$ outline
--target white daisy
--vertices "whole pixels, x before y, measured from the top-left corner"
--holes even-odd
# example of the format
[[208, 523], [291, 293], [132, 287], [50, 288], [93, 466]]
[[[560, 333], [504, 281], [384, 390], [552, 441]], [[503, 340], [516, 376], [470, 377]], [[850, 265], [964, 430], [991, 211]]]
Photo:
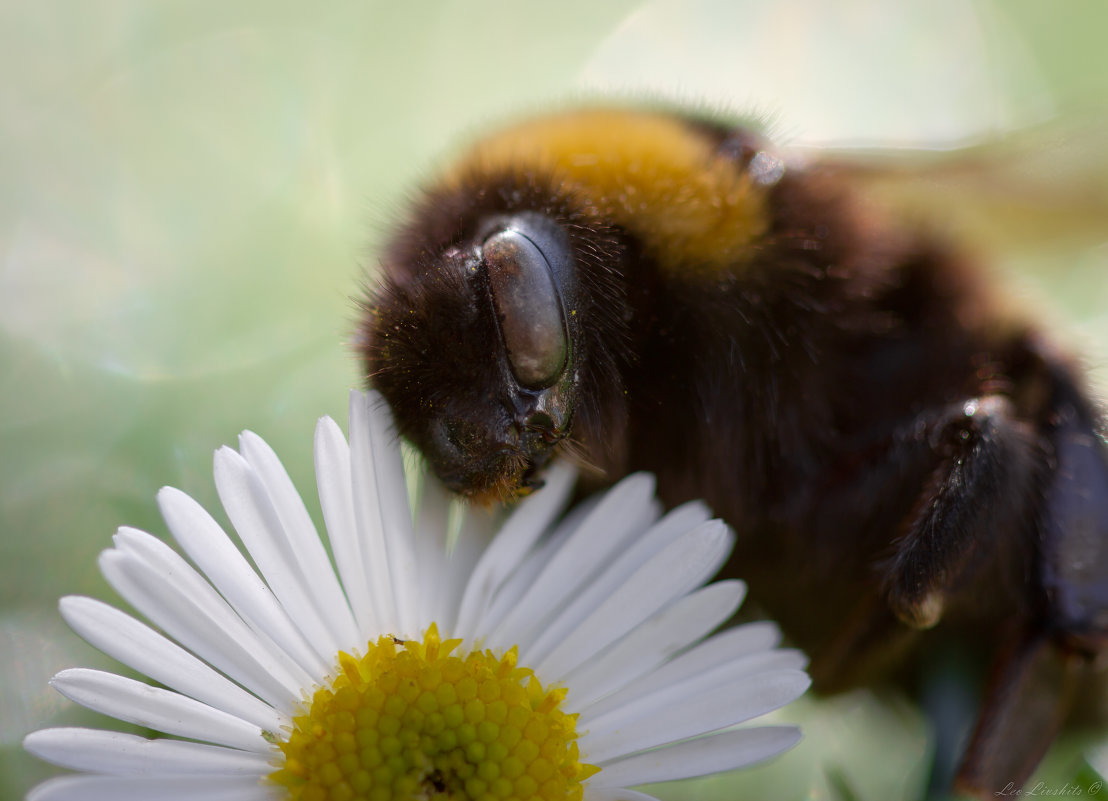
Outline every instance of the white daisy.
[[705, 585], [732, 548], [732, 533], [700, 504], [688, 504], [661, 517], [651, 477], [637, 474], [555, 523], [571, 489], [571, 470], [553, 467], [546, 488], [523, 501], [492, 540], [479, 515], [469, 515], [453, 542], [448, 542], [447, 497], [429, 481], [413, 525], [398, 446], [378, 397], [352, 392], [349, 448], [335, 422], [323, 417], [315, 433], [316, 474], [331, 556], [274, 452], [254, 433], [243, 433], [238, 453], [226, 447], [215, 454], [215, 482], [223, 505], [257, 570], [195, 500], [168, 487], [157, 498], [170, 530], [195, 568], [162, 541], [141, 531], [122, 527], [99, 563], [112, 586], [163, 633], [90, 597], [65, 597], [60, 608], [67, 622], [94, 646], [165, 687], [94, 670], [65, 669], [51, 682], [64, 695], [90, 709], [170, 735], [156, 740], [112, 731], [57, 727], [29, 734], [24, 747], [41, 758], [82, 773], [51, 779], [33, 790], [27, 801], [177, 799], [224, 801], [378, 799], [649, 799], [626, 787], [728, 770], [777, 755], [800, 739], [793, 726], [735, 728], [798, 697], [808, 686], [802, 654], [776, 647], [780, 634], [770, 622], [746, 625], [703, 639], [735, 612], [745, 591], [739, 580]]

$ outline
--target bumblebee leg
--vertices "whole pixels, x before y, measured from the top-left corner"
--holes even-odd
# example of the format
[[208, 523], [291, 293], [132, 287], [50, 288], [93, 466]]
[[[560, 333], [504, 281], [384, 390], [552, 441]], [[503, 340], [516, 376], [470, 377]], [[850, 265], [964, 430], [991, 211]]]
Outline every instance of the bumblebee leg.
[[[925, 437], [931, 454], [938, 454], [938, 462], [908, 516], [896, 541], [894, 555], [882, 565], [883, 585], [889, 606], [899, 619], [913, 628], [930, 628], [941, 619], [948, 589], [959, 576], [976, 549], [998, 537], [1026, 536], [1032, 530], [1027, 522], [1033, 508], [1034, 488], [1045, 461], [1032, 427], [1014, 418], [1009, 399], [988, 395], [945, 410], [932, 419], [917, 420], [910, 436]], [[1008, 525], [1023, 526], [1025, 531], [997, 530]], [[1027, 515], [1017, 513], [1027, 508]]]
[[[1037, 475], [1042, 471], [1043, 455], [1032, 427], [1014, 418], [1007, 398], [987, 396], [923, 412], [880, 443], [880, 458], [868, 458], [863, 469], [837, 469], [834, 482], [819, 488], [806, 504], [799, 504], [803, 518], [818, 527], [821, 521], [835, 521], [867, 509], [897, 530], [892, 552], [875, 567], [881, 593], [860, 597], [831, 637], [815, 650], [811, 669], [815, 686], [821, 693], [842, 690], [881, 673], [914, 640], [917, 633], [939, 621], [947, 590], [975, 553], [989, 555], [989, 542], [1032, 536]], [[889, 475], [897, 486], [912, 481], [921, 489], [890, 501]], [[829, 530], [820, 537], [835, 542], [835, 530]]]
[[992, 670], [981, 711], [955, 781], [958, 792], [977, 798], [992, 798], [998, 795], [1017, 795], [1057, 733], [1068, 711], [1083, 659], [1062, 647], [1044, 631], [1030, 631], [1020, 637], [999, 655]]
[[1050, 391], [1037, 427], [1049, 452], [1049, 468], [1037, 483], [1035, 499], [1038, 607], [1023, 634], [1017, 637], [997, 656], [977, 722], [956, 781], [959, 790], [988, 799], [999, 794], [1016, 795], [1048, 748], [1071, 707], [1076, 686], [1096, 669], [1096, 661], [1108, 651], [1108, 451], [1099, 432], [1099, 419], [1063, 362], [1044, 356], [1036, 382]]

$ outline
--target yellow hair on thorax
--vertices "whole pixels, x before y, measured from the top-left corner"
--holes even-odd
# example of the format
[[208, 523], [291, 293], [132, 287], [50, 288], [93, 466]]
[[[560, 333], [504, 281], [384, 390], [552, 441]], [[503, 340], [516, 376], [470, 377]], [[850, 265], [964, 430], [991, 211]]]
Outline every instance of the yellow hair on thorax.
[[709, 139], [676, 116], [645, 111], [595, 109], [559, 114], [528, 121], [482, 140], [464, 158], [454, 179], [471, 172], [534, 171], [551, 174], [561, 190], [575, 199], [589, 212], [626, 228], [639, 239], [664, 271], [714, 272], [747, 259], [750, 244], [765, 232], [767, 224], [765, 193], [733, 160], [717, 153]]

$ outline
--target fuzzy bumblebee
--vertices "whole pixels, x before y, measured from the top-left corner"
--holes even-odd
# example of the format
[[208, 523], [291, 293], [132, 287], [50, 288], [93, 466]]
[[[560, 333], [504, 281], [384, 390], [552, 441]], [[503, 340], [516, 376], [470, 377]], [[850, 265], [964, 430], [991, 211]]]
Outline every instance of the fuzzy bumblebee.
[[1029, 775], [1066, 719], [1072, 686], [1090, 677], [1094, 660], [1108, 649], [1108, 459], [1097, 411], [1079, 373], [1034, 324], [1004, 312], [973, 262], [937, 237], [900, 223], [867, 203], [848, 170], [837, 164], [794, 165], [754, 131], [704, 116], [665, 110], [589, 108], [529, 120], [480, 140], [420, 196], [382, 254], [383, 273], [364, 306], [362, 353], [369, 382], [390, 401], [399, 428], [452, 490], [477, 500], [511, 499], [540, 484], [543, 467], [560, 452], [586, 466], [598, 485], [640, 469], [654, 472], [667, 505], [703, 497], [740, 535], [730, 567], [749, 582], [752, 595], [810, 655], [817, 689], [837, 691], [897, 674], [912, 682], [912, 655], [952, 642], [991, 666], [991, 678], [957, 780], [961, 789], [984, 797]]

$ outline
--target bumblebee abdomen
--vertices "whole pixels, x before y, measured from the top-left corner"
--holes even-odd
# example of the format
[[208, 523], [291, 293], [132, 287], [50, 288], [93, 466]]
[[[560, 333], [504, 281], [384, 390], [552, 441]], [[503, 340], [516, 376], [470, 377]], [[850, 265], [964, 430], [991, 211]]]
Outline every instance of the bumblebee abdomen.
[[480, 176], [511, 173], [553, 181], [554, 189], [590, 215], [624, 229], [641, 243], [644, 252], [664, 273], [692, 272], [709, 275], [731, 269], [749, 259], [752, 244], [767, 232], [770, 221], [767, 188], [700, 126], [675, 114], [619, 109], [588, 109], [533, 119], [477, 142], [447, 180], [454, 184], [479, 182]]

